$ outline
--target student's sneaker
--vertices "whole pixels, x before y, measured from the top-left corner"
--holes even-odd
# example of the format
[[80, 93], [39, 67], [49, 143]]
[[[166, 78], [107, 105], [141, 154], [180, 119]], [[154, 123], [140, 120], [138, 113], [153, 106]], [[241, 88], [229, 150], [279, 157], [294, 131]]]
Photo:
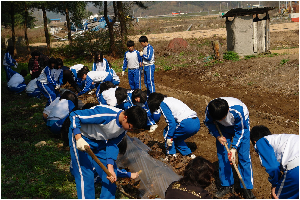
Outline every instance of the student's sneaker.
[[88, 95], [92, 95], [95, 91], [93, 90], [87, 93], [90, 94]]
[[169, 159], [173, 156], [175, 158], [178, 156], [175, 154], [170, 154], [166, 156], [163, 160], [164, 161], [169, 161]]
[[229, 193], [233, 193], [233, 187], [231, 186], [223, 186], [215, 193], [215, 197], [220, 198], [221, 198], [225, 195]]
[[158, 125], [155, 124], [150, 126], [150, 130], [147, 132], [151, 133], [155, 131], [158, 126]]
[[245, 191], [243, 193], [243, 197], [246, 199], [255, 199], [256, 198], [252, 192], [252, 190], [251, 189], [247, 189], [247, 193], [249, 194], [246, 194], [246, 190], [242, 190]]
[[195, 159], [197, 157], [193, 154], [190, 155], [191, 159]]

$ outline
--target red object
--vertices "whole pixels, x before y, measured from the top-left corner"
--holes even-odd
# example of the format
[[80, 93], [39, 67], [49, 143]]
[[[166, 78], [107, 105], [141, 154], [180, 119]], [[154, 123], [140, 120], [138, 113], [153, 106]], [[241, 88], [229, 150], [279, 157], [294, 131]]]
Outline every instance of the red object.
[[299, 22], [299, 17], [297, 18], [291, 18], [291, 21], [294, 22]]
[[187, 41], [182, 38], [175, 38], [169, 42], [168, 47], [170, 49], [177, 51], [177, 50], [181, 50], [187, 48], [188, 44]]

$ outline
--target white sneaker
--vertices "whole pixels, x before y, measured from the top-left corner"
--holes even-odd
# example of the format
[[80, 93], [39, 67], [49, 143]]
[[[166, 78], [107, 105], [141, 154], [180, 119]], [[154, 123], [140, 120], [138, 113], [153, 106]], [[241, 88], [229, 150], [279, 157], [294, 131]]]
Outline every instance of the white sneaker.
[[93, 90], [87, 93], [90, 95], [92, 94], [96, 91]]
[[175, 154], [170, 154], [166, 156], [163, 160], [164, 161], [169, 161], [169, 157], [173, 156], [175, 158], [178, 156]]
[[158, 126], [158, 125], [155, 124], [150, 126], [150, 130], [147, 132], [151, 132], [150, 133], [155, 131]]
[[195, 159], [197, 157], [193, 154], [190, 155], [191, 159]]

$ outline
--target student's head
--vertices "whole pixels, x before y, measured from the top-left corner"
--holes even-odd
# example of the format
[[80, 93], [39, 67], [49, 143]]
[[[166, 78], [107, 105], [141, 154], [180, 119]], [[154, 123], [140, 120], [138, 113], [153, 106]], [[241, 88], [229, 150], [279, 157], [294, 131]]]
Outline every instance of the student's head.
[[96, 53], [95, 51], [94, 57], [94, 61], [95, 63], [99, 62], [103, 62], [103, 56], [102, 52], [97, 51]]
[[28, 70], [22, 69], [20, 73], [20, 75], [24, 76], [23, 77], [27, 76], [28, 72], [26, 71]]
[[82, 69], [86, 70], [88, 73], [90, 71], [88, 67], [89, 66], [83, 66]]
[[139, 106], [134, 106], [124, 111], [124, 114], [125, 116], [121, 123], [123, 128], [126, 130], [128, 130], [141, 129], [145, 127], [147, 122], [147, 115], [146, 110]]
[[144, 47], [146, 47], [148, 44], [148, 38], [145, 36], [141, 36], [139, 39], [140, 44]]
[[115, 96], [117, 100], [117, 105], [123, 104], [122, 103], [127, 97], [127, 89], [120, 87], [118, 87], [115, 92]]
[[84, 67], [78, 71], [77, 76], [77, 77], [83, 79], [81, 80], [85, 80], [88, 72]]
[[63, 65], [63, 62], [61, 58], [57, 58], [56, 61], [57, 59], [57, 69], [62, 69]]
[[147, 94], [146, 92], [141, 90], [142, 89], [135, 89], [132, 93], [132, 101], [134, 104], [138, 103], [142, 103], [144, 104], [147, 100]]
[[8, 46], [6, 50], [6, 52], [10, 53], [9, 54], [13, 56], [14, 54], [14, 47], [12, 46]]
[[53, 57], [51, 57], [48, 62], [48, 67], [52, 69], [55, 68], [56, 68], [57, 64], [57, 60]]
[[132, 52], [133, 50], [134, 52], [134, 41], [130, 40], [128, 41], [127, 42], [127, 46], [128, 50]]
[[99, 92], [100, 94], [104, 91], [110, 89], [108, 88], [113, 88], [116, 86], [112, 83], [113, 82], [107, 81], [105, 82], [104, 82], [100, 84], [100, 88]]
[[147, 101], [148, 105], [149, 108], [151, 113], [152, 113], [159, 109], [161, 103], [164, 99], [166, 96], [160, 93], [157, 93], [155, 92], [150, 94]]
[[75, 110], [79, 109], [78, 108], [78, 100], [77, 96], [72, 92], [70, 91], [66, 91], [61, 95], [60, 100], [64, 99], [72, 101], [75, 107]]
[[272, 134], [269, 129], [265, 126], [261, 125], [257, 126], [255, 126], [251, 129], [250, 134], [250, 139], [253, 145], [255, 145], [256, 142], [260, 139], [264, 137]]
[[183, 176], [179, 181], [180, 184], [185, 185], [190, 185], [205, 188], [211, 184], [213, 176], [214, 170], [213, 164], [209, 161], [199, 156], [189, 162], [185, 169]]
[[36, 61], [40, 56], [40, 52], [37, 50], [36, 50], [31, 53], [32, 59], [33, 57]]
[[227, 115], [229, 110], [229, 106], [226, 100], [219, 98], [212, 100], [208, 105], [208, 111], [213, 120], [220, 120], [224, 119]]

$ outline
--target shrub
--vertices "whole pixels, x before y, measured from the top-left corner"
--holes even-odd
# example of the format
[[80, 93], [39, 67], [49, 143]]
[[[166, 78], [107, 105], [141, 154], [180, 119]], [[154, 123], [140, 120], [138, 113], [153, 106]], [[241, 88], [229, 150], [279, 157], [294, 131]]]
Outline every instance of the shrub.
[[236, 52], [230, 51], [226, 52], [225, 52], [223, 56], [224, 61], [225, 60], [229, 60], [238, 61], [239, 60], [239, 56]]

